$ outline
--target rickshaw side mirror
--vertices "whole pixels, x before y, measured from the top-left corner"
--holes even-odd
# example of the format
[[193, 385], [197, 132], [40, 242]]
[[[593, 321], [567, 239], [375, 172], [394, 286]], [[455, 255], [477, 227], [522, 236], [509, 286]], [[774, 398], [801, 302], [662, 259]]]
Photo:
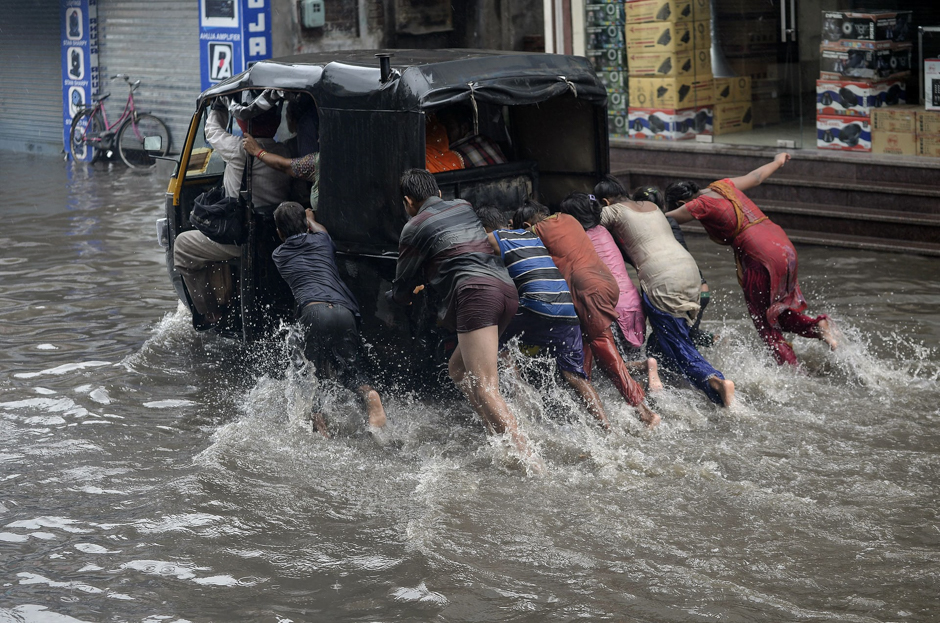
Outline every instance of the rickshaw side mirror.
[[148, 152], [162, 152], [162, 136], [149, 136], [145, 137], [143, 142], [144, 150]]

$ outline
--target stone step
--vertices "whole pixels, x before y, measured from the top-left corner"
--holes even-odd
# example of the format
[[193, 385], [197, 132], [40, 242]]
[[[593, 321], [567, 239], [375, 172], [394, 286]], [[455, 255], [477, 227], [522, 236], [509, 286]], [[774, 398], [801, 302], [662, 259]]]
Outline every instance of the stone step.
[[[790, 151], [792, 160], [777, 174], [808, 180], [814, 179], [830, 184], [849, 184], [857, 182], [870, 185], [883, 183], [908, 185], [923, 188], [940, 188], [940, 158], [902, 157], [860, 153], [849, 153], [827, 150], [803, 149]], [[773, 148], [716, 144], [699, 144], [688, 141], [632, 141], [620, 139], [611, 139], [611, 170], [629, 170], [632, 166], [661, 167], [687, 172], [704, 168], [720, 172], [718, 178], [742, 175], [772, 160], [775, 154], [783, 150]]]
[[[940, 257], [940, 243], [934, 242], [912, 241], [861, 235], [839, 234], [809, 230], [791, 229], [784, 228], [791, 241], [798, 244], [805, 244], [897, 253], [904, 253], [927, 256]], [[706, 235], [700, 224], [693, 222], [682, 226], [684, 233], [696, 235]]]
[[[795, 176], [793, 171], [787, 170], [786, 174], [779, 172], [748, 192], [748, 196], [761, 206], [765, 202], [846, 206], [854, 206], [858, 208], [927, 214], [940, 214], [940, 178], [930, 186], [896, 182], [860, 180], [853, 181], [837, 180], [823, 180], [816, 178]], [[641, 185], [656, 185], [664, 188], [676, 180], [690, 179], [704, 186], [713, 181], [730, 176], [729, 172], [712, 169], [684, 169], [662, 166], [649, 166], [644, 163], [612, 170], [613, 174], [622, 180], [631, 188]]]
[[784, 204], [773, 202], [763, 202], [760, 207], [773, 221], [788, 231], [797, 230], [831, 234], [842, 234], [854, 236], [866, 236], [910, 242], [918, 242], [940, 244], [940, 215], [866, 209], [853, 207], [812, 204]]

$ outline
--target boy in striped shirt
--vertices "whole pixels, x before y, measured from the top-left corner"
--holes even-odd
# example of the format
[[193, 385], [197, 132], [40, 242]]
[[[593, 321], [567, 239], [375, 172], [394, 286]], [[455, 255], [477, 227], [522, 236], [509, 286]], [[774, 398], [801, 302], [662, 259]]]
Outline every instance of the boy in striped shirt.
[[584, 401], [588, 409], [606, 431], [610, 425], [599, 396], [585, 373], [583, 366], [583, 344], [580, 325], [567, 284], [541, 240], [532, 231], [521, 229], [506, 229], [507, 219], [497, 207], [484, 206], [475, 210], [493, 247], [500, 255], [519, 293], [519, 309], [499, 341], [504, 344], [516, 337], [526, 346], [534, 346], [551, 354], [564, 379], [569, 383]]

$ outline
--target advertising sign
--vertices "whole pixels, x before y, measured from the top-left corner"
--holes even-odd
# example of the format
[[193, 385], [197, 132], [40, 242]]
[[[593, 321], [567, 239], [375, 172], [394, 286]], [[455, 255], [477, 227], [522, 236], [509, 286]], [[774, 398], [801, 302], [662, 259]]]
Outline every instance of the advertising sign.
[[[79, 110], [92, 104], [92, 96], [99, 94], [97, 0], [61, 0], [62, 22], [61, 40], [62, 44], [63, 106], [63, 138], [66, 151], [71, 153], [69, 134], [72, 119]], [[72, 154], [75, 160], [85, 160], [90, 154]]]
[[270, 0], [200, 0], [200, 37], [201, 85], [203, 90], [242, 72], [254, 63], [271, 57], [271, 19]]

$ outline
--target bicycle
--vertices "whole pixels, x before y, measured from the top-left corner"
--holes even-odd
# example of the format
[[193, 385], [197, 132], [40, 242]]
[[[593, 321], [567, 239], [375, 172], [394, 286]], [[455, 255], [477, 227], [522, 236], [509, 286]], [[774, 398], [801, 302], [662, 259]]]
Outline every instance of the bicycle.
[[[109, 124], [103, 102], [111, 95], [96, 96], [93, 107], [80, 109], [72, 118], [69, 137], [71, 150], [73, 157], [84, 158], [90, 154], [85, 150], [91, 150], [89, 162], [95, 162], [105, 153], [109, 158], [115, 146], [118, 153], [127, 166], [133, 168], [143, 168], [155, 166], [156, 160], [154, 155], [166, 156], [169, 150], [170, 140], [168, 128], [164, 122], [154, 115], [137, 111], [133, 95], [141, 83], [139, 79], [132, 84], [126, 74], [116, 74], [111, 80], [121, 78], [127, 83], [129, 90], [128, 98], [121, 116], [114, 124]], [[145, 151], [144, 146], [144, 137], [158, 136], [162, 139], [159, 153]]]

